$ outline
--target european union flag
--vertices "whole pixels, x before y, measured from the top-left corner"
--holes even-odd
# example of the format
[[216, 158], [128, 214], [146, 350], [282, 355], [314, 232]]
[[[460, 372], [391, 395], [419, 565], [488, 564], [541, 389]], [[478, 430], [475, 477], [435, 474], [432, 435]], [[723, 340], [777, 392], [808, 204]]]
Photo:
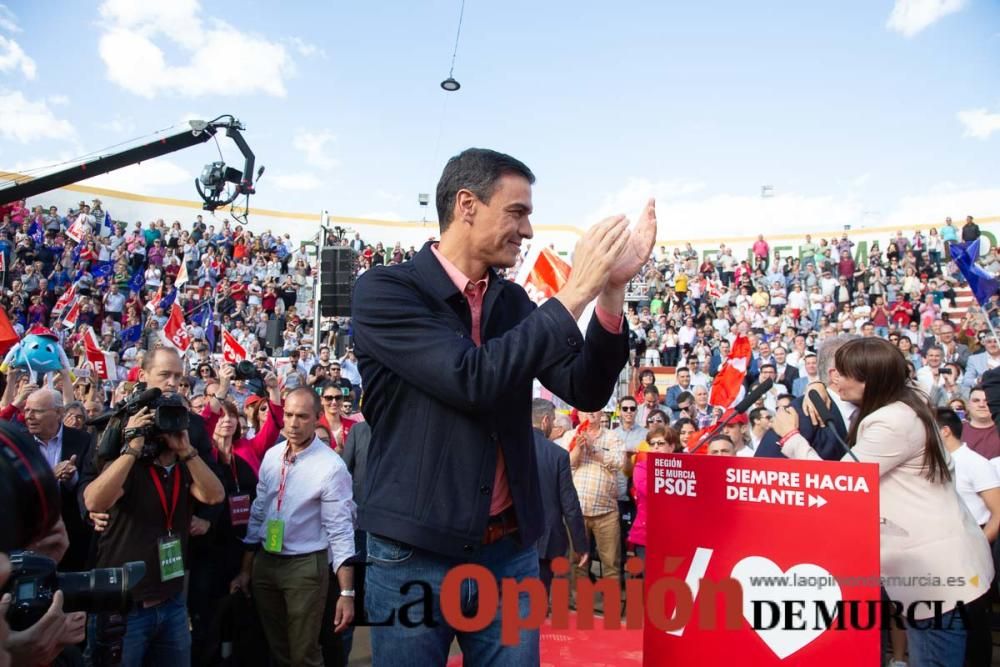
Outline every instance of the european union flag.
[[107, 278], [113, 274], [113, 263], [110, 261], [98, 261], [91, 270], [91, 274], [96, 278]]
[[129, 282], [129, 288], [131, 291], [140, 292], [144, 286], [144, 274], [141, 269], [137, 269]]
[[1000, 281], [992, 277], [978, 264], [980, 239], [967, 243], [951, 242], [950, 247], [951, 255], [980, 305], [984, 305], [1000, 287]]
[[31, 235], [34, 240], [38, 245], [42, 245], [44, 242], [44, 226], [40, 223], [36, 222], [34, 225], [34, 229]]
[[114, 231], [114, 226], [110, 216], [110, 212], [106, 212], [103, 224], [108, 231], [108, 236], [113, 235]]
[[121, 339], [126, 346], [137, 344], [141, 338], [142, 332], [142, 324], [137, 324], [121, 330]]
[[158, 305], [159, 308], [163, 308], [165, 311], [171, 307], [175, 300], [177, 295], [177, 290], [172, 288], [170, 292], [162, 296]]

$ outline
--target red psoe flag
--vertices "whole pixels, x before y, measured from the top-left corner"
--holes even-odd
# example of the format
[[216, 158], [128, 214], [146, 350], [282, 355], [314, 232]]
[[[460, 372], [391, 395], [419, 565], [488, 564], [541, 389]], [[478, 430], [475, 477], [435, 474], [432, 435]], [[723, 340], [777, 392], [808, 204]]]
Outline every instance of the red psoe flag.
[[174, 347], [182, 352], [186, 352], [191, 344], [191, 338], [184, 325], [184, 318], [183, 313], [179, 305], [176, 302], [171, 305], [169, 317], [162, 332], [162, 336], [166, 343]]
[[549, 248], [543, 248], [538, 255], [525, 283], [531, 285], [538, 291], [543, 294], [546, 298], [550, 298], [560, 291], [567, 281], [571, 270], [570, 265]]
[[236, 339], [226, 329], [222, 329], [222, 352], [224, 362], [234, 364], [246, 360], [247, 355], [245, 350]]
[[729, 408], [734, 404], [738, 397], [750, 363], [751, 353], [749, 340], [744, 335], [739, 335], [734, 342], [729, 356], [722, 366], [713, 382], [709, 403], [714, 406]]

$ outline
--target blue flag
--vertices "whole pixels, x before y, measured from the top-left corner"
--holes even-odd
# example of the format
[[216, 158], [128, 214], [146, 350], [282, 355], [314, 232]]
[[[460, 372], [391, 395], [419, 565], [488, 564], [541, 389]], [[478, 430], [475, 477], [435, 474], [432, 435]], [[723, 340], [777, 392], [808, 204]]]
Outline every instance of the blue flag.
[[978, 264], [980, 239], [967, 243], [951, 242], [950, 247], [951, 255], [980, 305], [985, 305], [1000, 287], [1000, 281], [992, 277]]
[[137, 324], [121, 330], [121, 338], [126, 347], [137, 344], [141, 338], [142, 332], [142, 324]]
[[214, 319], [210, 310], [207, 324], [204, 328], [205, 332], [205, 337], [209, 345], [209, 353], [215, 353], [215, 345], [216, 339]]
[[114, 226], [109, 213], [110, 212], [106, 212], [103, 224], [108, 231], [108, 236], [113, 235], [114, 231]]
[[177, 290], [172, 288], [170, 292], [162, 296], [159, 302], [158, 307], [164, 309], [165, 311], [171, 307], [175, 300], [177, 295]]
[[81, 243], [77, 243], [71, 253], [71, 257], [73, 264], [78, 263], [80, 255], [82, 251], [82, 247], [83, 247]]
[[210, 302], [205, 302], [201, 308], [191, 316], [191, 320], [198, 326], [204, 329], [206, 339], [209, 344], [209, 348], [210, 352], [214, 352], [215, 344], [215, 337], [214, 316], [212, 306]]
[[36, 222], [34, 225], [34, 229], [31, 234], [32, 237], [37, 244], [42, 245], [44, 242], [44, 226], [40, 223]]
[[109, 261], [97, 261], [91, 271], [92, 275], [96, 278], [107, 278], [113, 274], [113, 262]]
[[144, 286], [144, 274], [141, 268], [135, 271], [129, 282], [129, 288], [131, 291], [140, 292]]

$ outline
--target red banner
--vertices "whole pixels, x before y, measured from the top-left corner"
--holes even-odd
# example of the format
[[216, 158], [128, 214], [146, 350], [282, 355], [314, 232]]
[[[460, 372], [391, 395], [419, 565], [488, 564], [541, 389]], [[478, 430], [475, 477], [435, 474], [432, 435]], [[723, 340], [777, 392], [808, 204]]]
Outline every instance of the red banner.
[[222, 352], [224, 362], [234, 364], [246, 360], [247, 356], [245, 349], [240, 344], [227, 330], [222, 329]]
[[101, 379], [117, 379], [117, 370], [112, 355], [101, 350], [93, 328], [87, 328], [84, 334], [84, 345], [87, 358], [94, 370]]
[[172, 345], [182, 352], [185, 352], [191, 344], [191, 338], [184, 325], [184, 315], [179, 305], [176, 302], [171, 305], [169, 317], [162, 332], [164, 338], [167, 343]]
[[878, 664], [880, 655], [879, 506], [878, 467], [872, 464], [680, 455], [650, 455], [649, 525], [663, 528], [649, 530], [645, 567], [646, 598], [644, 633], [644, 665], [772, 665], [810, 667]]
[[751, 353], [749, 340], [744, 335], [738, 335], [732, 346], [730, 354], [713, 380], [709, 403], [714, 406], [730, 407], [736, 402], [750, 363]]

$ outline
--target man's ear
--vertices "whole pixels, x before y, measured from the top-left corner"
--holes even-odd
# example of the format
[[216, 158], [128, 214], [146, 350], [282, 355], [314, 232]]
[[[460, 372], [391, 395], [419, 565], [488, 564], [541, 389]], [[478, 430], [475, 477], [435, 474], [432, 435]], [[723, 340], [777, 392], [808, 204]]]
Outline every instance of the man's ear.
[[478, 197], [468, 189], [461, 189], [456, 194], [456, 201], [455, 220], [465, 223], [471, 223], [474, 218], [479, 202]]

